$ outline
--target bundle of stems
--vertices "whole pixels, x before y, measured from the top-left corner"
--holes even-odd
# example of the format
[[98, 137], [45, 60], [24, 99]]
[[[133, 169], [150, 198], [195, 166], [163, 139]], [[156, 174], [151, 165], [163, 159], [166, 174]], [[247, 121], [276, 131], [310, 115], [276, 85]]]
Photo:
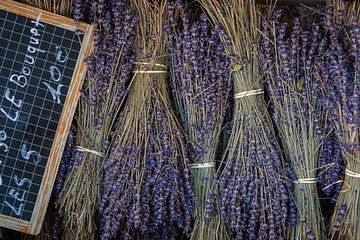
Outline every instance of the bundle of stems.
[[359, 82], [360, 76], [360, 3], [356, 1], [348, 2], [337, 0], [333, 0], [328, 2], [330, 6], [324, 17], [324, 27], [327, 31], [328, 36], [327, 40], [328, 48], [324, 56], [324, 60], [319, 68], [319, 77], [322, 85], [323, 101], [324, 105], [330, 116], [336, 129], [335, 133], [340, 143], [343, 157], [346, 163], [345, 176], [342, 191], [340, 192], [332, 218], [331, 231], [332, 238], [345, 239], [360, 239], [360, 159], [360, 140], [359, 136], [360, 124], [359, 108], [360, 98], [359, 100], [360, 88]]
[[104, 157], [108, 154], [116, 125], [116, 119], [127, 92], [127, 85], [131, 76], [133, 62], [135, 57], [132, 51], [132, 45], [134, 41], [136, 20], [127, 0], [107, 1], [100, 0], [92, 7], [94, 17], [91, 21], [98, 26], [95, 35], [95, 48], [93, 54], [87, 60], [88, 70], [78, 108], [77, 125], [78, 131], [75, 152], [75, 165], [67, 177], [58, 200], [58, 206], [63, 217], [64, 239], [95, 239], [96, 233], [96, 213], [100, 195], [100, 184], [102, 177], [102, 164]]
[[285, 174], [283, 161], [267, 109], [267, 105], [263, 96], [263, 85], [258, 48], [260, 16], [254, 0], [221, 0], [217, 1], [207, 0], [200, 0], [201, 4], [212, 19], [222, 27], [229, 39], [223, 37], [226, 49], [231, 59], [233, 67], [232, 77], [234, 86], [235, 96], [234, 116], [232, 130], [224, 157], [224, 167], [219, 169], [217, 184], [220, 196], [219, 200], [221, 217], [235, 239], [284, 239], [285, 234], [284, 229], [287, 218], [289, 195], [288, 185], [284, 180]]
[[297, 212], [297, 218], [292, 220], [293, 227], [289, 229], [289, 239], [325, 239], [325, 230], [317, 188], [317, 170], [319, 166], [319, 154], [322, 143], [322, 136], [327, 135], [323, 128], [326, 118], [321, 102], [321, 96], [317, 90], [318, 84], [316, 77], [316, 68], [325, 50], [325, 46], [322, 42], [324, 32], [316, 21], [309, 29], [302, 28], [300, 19], [295, 18], [292, 29], [287, 28], [287, 23], [281, 23], [281, 11], [275, 11], [273, 20], [263, 21], [263, 37], [261, 42], [262, 62], [264, 69], [267, 87], [271, 100], [271, 110], [273, 118], [278, 130], [285, 157], [291, 163], [294, 173], [291, 179], [294, 183], [294, 202]]
[[[227, 108], [229, 93], [231, 89], [230, 66], [230, 59], [226, 55], [224, 46], [220, 38], [222, 33], [218, 27], [212, 29], [205, 14], [201, 15], [199, 21], [190, 23], [188, 16], [185, 12], [183, 4], [177, 1], [177, 6], [169, 4], [168, 10], [171, 27], [168, 32], [170, 39], [169, 45], [171, 52], [171, 75], [170, 84], [186, 135], [186, 139], [189, 144], [192, 167], [193, 184], [197, 201], [195, 212], [195, 221], [191, 236], [193, 240], [208, 239], [225, 239], [225, 231], [217, 226], [218, 222], [215, 218], [206, 216], [206, 206], [210, 191], [215, 182], [216, 153], [219, 143], [223, 123]], [[180, 11], [180, 20], [175, 18], [175, 11]], [[176, 24], [176, 20], [182, 24]]]
[[72, 10], [73, 4], [73, 0], [23, 0], [24, 3], [35, 7], [61, 15], [70, 17]]
[[109, 157], [104, 162], [104, 176], [102, 184], [102, 193], [100, 205], [100, 239], [113, 239], [118, 236], [127, 239], [181, 239], [182, 234], [189, 232], [192, 218], [194, 196], [190, 179], [189, 160], [183, 134], [172, 108], [167, 82], [168, 76], [167, 67], [168, 61], [167, 42], [163, 27], [165, 23], [165, 0], [158, 1], [135, 0], [131, 3], [139, 16], [139, 23], [137, 31], [137, 48], [136, 67], [126, 103], [120, 116], [117, 136]]

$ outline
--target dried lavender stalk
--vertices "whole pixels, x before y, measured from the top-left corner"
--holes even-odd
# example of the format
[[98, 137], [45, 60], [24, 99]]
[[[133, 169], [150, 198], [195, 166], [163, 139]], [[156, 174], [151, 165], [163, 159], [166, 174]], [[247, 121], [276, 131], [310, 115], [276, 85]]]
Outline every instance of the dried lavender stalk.
[[274, 133], [263, 96], [263, 86], [261, 74], [257, 41], [259, 37], [260, 19], [254, 0], [221, 0], [217, 1], [205, 0], [200, 0], [202, 5], [213, 20], [221, 26], [230, 39], [225, 40], [227, 50], [231, 57], [233, 68], [233, 76], [235, 96], [235, 100], [233, 125], [228, 147], [225, 153], [224, 170], [219, 173], [218, 186], [220, 194], [221, 217], [234, 239], [284, 239], [285, 234], [284, 230], [288, 215], [289, 191], [288, 186], [284, 180], [285, 176], [283, 162]]
[[293, 220], [293, 227], [289, 229], [289, 239], [326, 239], [325, 228], [321, 211], [319, 197], [317, 191], [317, 170], [319, 166], [319, 153], [322, 143], [322, 136], [327, 135], [322, 127], [327, 119], [320, 100], [321, 96], [317, 90], [318, 84], [316, 77], [316, 68], [325, 50], [321, 43], [324, 33], [317, 22], [307, 29], [301, 27], [300, 19], [295, 19], [291, 30], [287, 27], [287, 23], [281, 23], [281, 11], [275, 11], [275, 20], [263, 21], [262, 59], [268, 88], [272, 103], [271, 107], [273, 119], [278, 129], [285, 156], [292, 166], [294, 174], [291, 178], [294, 182], [294, 203], [297, 209], [297, 218]]
[[[189, 18], [184, 10], [184, 5], [178, 0], [176, 6], [168, 4], [169, 21], [171, 26], [168, 32], [170, 38], [171, 62], [171, 75], [170, 83], [185, 131], [190, 148], [190, 157], [193, 163], [192, 170], [193, 182], [198, 205], [195, 210], [195, 223], [190, 239], [225, 239], [224, 230], [217, 227], [218, 219], [206, 217], [206, 206], [208, 197], [215, 180], [216, 151], [218, 147], [223, 123], [227, 108], [229, 93], [231, 88], [230, 67], [230, 60], [226, 55], [224, 46], [221, 40], [221, 33], [219, 27], [211, 29], [206, 15], [201, 15], [199, 21], [190, 23]], [[181, 25], [177, 25], [175, 17], [175, 10], [180, 12]]]
[[129, 90], [129, 96], [120, 116], [118, 134], [109, 157], [104, 162], [104, 177], [102, 185], [102, 193], [100, 205], [100, 239], [112, 239], [118, 237], [126, 239], [179, 239], [183, 233], [189, 232], [191, 223], [193, 208], [193, 192], [190, 180], [189, 162], [182, 131], [173, 111], [169, 96], [169, 90], [167, 84], [167, 68], [168, 60], [165, 37], [163, 27], [165, 19], [165, 1], [156, 1], [152, 3], [146, 0], [134, 0], [132, 3], [140, 19], [137, 34], [137, 54], [136, 63], [137, 69], [134, 74], [133, 82]]
[[[117, 117], [126, 93], [134, 59], [134, 55], [132, 51], [132, 45], [134, 41], [136, 20], [132, 13], [129, 2], [125, 0], [111, 1], [98, 0], [84, 2], [82, 7], [77, 0], [75, 7], [75, 17], [78, 21], [83, 16], [98, 27], [95, 33], [94, 53], [87, 59], [88, 71], [79, 105], [77, 144], [83, 149], [77, 150], [76, 164], [67, 178], [58, 203], [63, 219], [65, 232], [64, 239], [94, 239], [96, 234], [96, 213], [100, 195], [100, 184], [102, 177], [102, 163], [109, 150]], [[84, 9], [82, 15], [80, 9]]]
[[331, 234], [333, 238], [344, 239], [360, 239], [360, 210], [359, 206], [360, 202], [360, 145], [359, 130], [360, 124], [359, 105], [360, 101], [359, 96], [360, 87], [359, 83], [360, 69], [360, 3], [355, 1], [347, 3], [339, 0], [329, 1], [330, 5], [323, 22], [324, 27], [327, 31], [328, 36], [327, 41], [328, 46], [324, 56], [324, 61], [320, 64], [318, 73], [322, 85], [323, 101], [324, 105], [329, 113], [335, 127], [335, 133], [340, 143], [342, 154], [346, 162], [346, 167], [343, 188], [339, 195], [332, 219], [331, 230]]
[[70, 17], [72, 8], [73, 0], [23, 0], [24, 3], [41, 9], [48, 11], [65, 16], [66, 16]]

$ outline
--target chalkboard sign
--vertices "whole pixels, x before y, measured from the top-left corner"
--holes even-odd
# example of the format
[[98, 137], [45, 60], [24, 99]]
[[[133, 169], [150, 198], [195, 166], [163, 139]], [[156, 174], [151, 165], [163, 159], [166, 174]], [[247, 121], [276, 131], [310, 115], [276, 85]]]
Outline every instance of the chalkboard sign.
[[9, 228], [32, 234], [36, 234], [40, 231], [68, 132], [75, 110], [86, 69], [84, 60], [91, 50], [93, 38], [93, 30], [92, 26], [8, 0], [0, 0], [0, 7], [0, 226]]

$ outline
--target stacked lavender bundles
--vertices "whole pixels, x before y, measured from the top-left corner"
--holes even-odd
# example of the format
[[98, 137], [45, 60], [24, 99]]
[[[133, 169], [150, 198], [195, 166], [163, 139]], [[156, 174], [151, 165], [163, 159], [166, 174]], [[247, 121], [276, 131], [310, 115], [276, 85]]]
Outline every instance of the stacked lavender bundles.
[[323, 40], [328, 45], [322, 62], [319, 66], [318, 71], [321, 88], [323, 94], [322, 98], [324, 105], [330, 116], [334, 126], [336, 135], [340, 143], [342, 155], [346, 162], [345, 177], [342, 191], [340, 192], [332, 219], [331, 231], [332, 237], [336, 237], [339, 239], [359, 239], [360, 237], [360, 168], [360, 149], [359, 128], [360, 124], [359, 107], [360, 100], [359, 95], [360, 87], [359, 83], [360, 71], [360, 5], [357, 1], [347, 3], [337, 0], [333, 0], [333, 7], [328, 9], [323, 25], [327, 33], [327, 38]]
[[[302, 28], [299, 18], [294, 20], [292, 30], [284, 23], [279, 22], [283, 11], [277, 10], [273, 20], [263, 22], [263, 37], [261, 42], [262, 60], [269, 94], [271, 98], [273, 119], [278, 129], [285, 156], [292, 166], [294, 173], [290, 178], [294, 183], [294, 202], [298, 216], [292, 216], [291, 222], [293, 226], [289, 232], [289, 239], [325, 239], [325, 229], [321, 212], [319, 199], [317, 191], [317, 169], [319, 165], [319, 151], [321, 147], [321, 137], [327, 134], [322, 127], [326, 121], [325, 116], [317, 89], [315, 69], [324, 51], [324, 46], [321, 42], [324, 33], [316, 22], [308, 31]], [[293, 208], [291, 211], [295, 213]]]
[[225, 167], [219, 175], [218, 184], [220, 194], [221, 216], [231, 233], [233, 239], [284, 239], [285, 233], [284, 229], [288, 215], [289, 192], [288, 187], [281, 174], [284, 170], [282, 160], [271, 123], [263, 97], [263, 90], [257, 42], [259, 35], [260, 18], [254, 0], [221, 0], [217, 1], [207, 0], [202, 0], [201, 3], [213, 20], [220, 24], [230, 38], [226, 43], [226, 47], [232, 58], [235, 99], [233, 126], [227, 150], [225, 154]]
[[112, 239], [119, 237], [126, 239], [180, 239], [182, 234], [189, 232], [191, 224], [193, 209], [193, 192], [190, 180], [190, 169], [183, 134], [172, 110], [167, 83], [167, 59], [166, 40], [163, 28], [165, 17], [165, 1], [158, 1], [151, 3], [146, 0], [134, 0], [132, 2], [140, 18], [137, 37], [138, 49], [135, 75], [129, 91], [129, 96], [120, 117], [119, 131], [115, 141], [115, 145], [109, 156], [104, 163], [104, 175], [100, 207], [100, 239]]
[[78, 109], [78, 129], [75, 166], [67, 178], [60, 196], [59, 205], [63, 218], [64, 232], [64, 239], [95, 239], [96, 231], [96, 211], [100, 195], [99, 184], [102, 178], [101, 169], [103, 159], [107, 154], [112, 136], [117, 114], [119, 113], [122, 101], [126, 94], [126, 86], [131, 73], [131, 69], [134, 59], [131, 48], [134, 41], [136, 19], [132, 14], [129, 4], [126, 0], [109, 1], [100, 0], [84, 2], [75, 0], [74, 19], [79, 20], [83, 17], [98, 27], [95, 34], [94, 53], [87, 59], [88, 71]]
[[[220, 39], [221, 35], [218, 27], [211, 29], [206, 15], [201, 15], [199, 21], [190, 24], [188, 17], [184, 11], [184, 7], [181, 2], [177, 0], [177, 6], [168, 3], [168, 11], [171, 27], [168, 32], [170, 39], [169, 47], [171, 51], [171, 74], [170, 85], [175, 99], [190, 147], [190, 156], [192, 160], [192, 172], [197, 202], [195, 213], [195, 224], [190, 238], [195, 240], [226, 239], [222, 228], [217, 228], [218, 219], [206, 217], [206, 206], [210, 191], [213, 187], [215, 178], [216, 152], [218, 146], [224, 118], [227, 108], [229, 93], [231, 88], [230, 73], [230, 59], [226, 56], [224, 46]], [[175, 11], [180, 10], [181, 25], [176, 25]]]

